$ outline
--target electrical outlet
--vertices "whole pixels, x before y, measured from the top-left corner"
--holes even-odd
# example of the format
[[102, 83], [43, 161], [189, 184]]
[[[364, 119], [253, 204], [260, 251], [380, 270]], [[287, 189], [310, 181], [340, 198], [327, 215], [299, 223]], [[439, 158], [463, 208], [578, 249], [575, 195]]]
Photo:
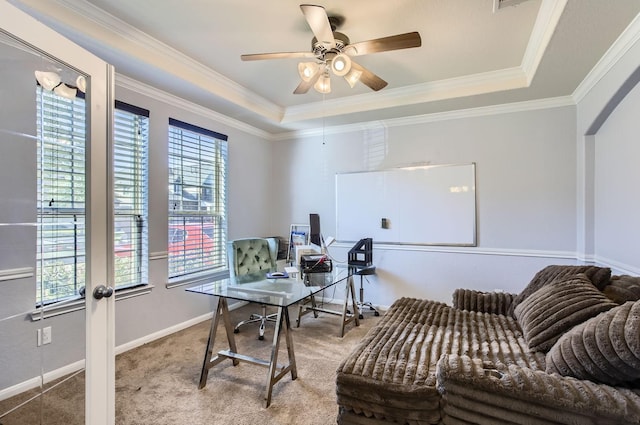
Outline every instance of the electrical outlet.
[[51, 326], [49, 326], [42, 329], [42, 345], [50, 344], [52, 341], [52, 330]]

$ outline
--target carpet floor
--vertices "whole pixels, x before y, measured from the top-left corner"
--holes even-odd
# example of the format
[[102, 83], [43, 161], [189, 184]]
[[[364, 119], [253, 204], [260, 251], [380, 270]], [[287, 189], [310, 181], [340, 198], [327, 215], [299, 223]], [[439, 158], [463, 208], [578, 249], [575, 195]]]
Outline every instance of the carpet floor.
[[[274, 385], [271, 406], [264, 408], [264, 396], [268, 369], [243, 362], [234, 367], [229, 359], [210, 369], [206, 387], [200, 391], [197, 387], [210, 325], [210, 320], [116, 356], [116, 425], [243, 424], [289, 424], [322, 425], [336, 423], [337, 409], [335, 390], [335, 372], [340, 362], [355, 346], [379, 318], [365, 311], [365, 317], [357, 328], [353, 323], [347, 325], [344, 338], [339, 337], [340, 317], [323, 313], [318, 318], [308, 315], [303, 317], [299, 328], [294, 327], [298, 309], [291, 308], [292, 334], [298, 373], [298, 378], [292, 382], [290, 373]], [[0, 418], [0, 425], [84, 425], [84, 374], [80, 372], [34, 400]], [[274, 325], [269, 324], [263, 341], [258, 339], [257, 324], [244, 326], [236, 336], [238, 352], [266, 359], [270, 356]], [[0, 402], [0, 415], [36, 393], [30, 392]], [[233, 324], [247, 318], [250, 313], [259, 311], [255, 305], [247, 305], [231, 312]], [[224, 330], [221, 322], [216, 339], [215, 351], [228, 348]], [[279, 364], [288, 361], [284, 339], [280, 344]], [[341, 306], [330, 306], [337, 311]]]

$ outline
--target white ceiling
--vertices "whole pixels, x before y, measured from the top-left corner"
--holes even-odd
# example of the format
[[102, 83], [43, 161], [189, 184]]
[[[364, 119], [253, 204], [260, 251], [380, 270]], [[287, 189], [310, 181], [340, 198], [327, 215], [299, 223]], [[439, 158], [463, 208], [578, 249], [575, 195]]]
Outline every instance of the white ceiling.
[[358, 62], [388, 82], [388, 86], [376, 93], [360, 83], [352, 90], [344, 80], [332, 76], [332, 92], [324, 96], [312, 90], [302, 95], [292, 94], [299, 82], [296, 59], [286, 59], [244, 62], [239, 59], [241, 54], [311, 50], [312, 34], [296, 1], [201, 0], [10, 0], [15, 4], [115, 66], [119, 83], [134, 88], [141, 82], [188, 100], [273, 135], [318, 127], [369, 122], [522, 101], [570, 96], [617, 38], [640, 12], [640, 0], [505, 0], [502, 7], [494, 12], [494, 0], [325, 0], [314, 3], [324, 6], [330, 16], [341, 16], [345, 20], [338, 30], [357, 42], [418, 30], [422, 39], [422, 47], [360, 56]]

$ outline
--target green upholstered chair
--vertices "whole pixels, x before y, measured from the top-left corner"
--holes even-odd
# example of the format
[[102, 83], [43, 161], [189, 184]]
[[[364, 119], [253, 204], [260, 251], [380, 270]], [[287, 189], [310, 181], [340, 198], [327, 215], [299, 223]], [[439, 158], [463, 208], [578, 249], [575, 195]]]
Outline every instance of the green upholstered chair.
[[[277, 268], [278, 238], [244, 238], [229, 241], [227, 245], [227, 253], [231, 277], [236, 277], [239, 283], [243, 283], [265, 279], [266, 273], [275, 272]], [[259, 330], [259, 339], [264, 339], [265, 325], [267, 321], [275, 321], [277, 314], [266, 315], [266, 305], [262, 305], [262, 310], [261, 314], [252, 314], [248, 320], [245, 320], [237, 324], [234, 329], [235, 334], [239, 332], [241, 326], [251, 323], [260, 323]]]

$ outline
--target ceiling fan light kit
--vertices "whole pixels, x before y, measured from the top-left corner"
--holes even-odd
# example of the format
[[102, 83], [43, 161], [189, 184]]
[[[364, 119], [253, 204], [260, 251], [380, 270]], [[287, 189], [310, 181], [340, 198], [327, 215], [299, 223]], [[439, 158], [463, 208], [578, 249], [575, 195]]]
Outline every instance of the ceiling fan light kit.
[[298, 64], [298, 72], [302, 81], [294, 91], [294, 94], [306, 94], [311, 87], [322, 94], [331, 93], [329, 68], [334, 75], [344, 77], [352, 89], [359, 80], [376, 92], [385, 87], [387, 82], [352, 60], [352, 56], [359, 56], [373, 53], [417, 47], [421, 47], [421, 38], [418, 32], [412, 32], [365, 41], [352, 43], [345, 34], [335, 31], [342, 19], [328, 16], [324, 7], [316, 5], [302, 4], [300, 8], [315, 37], [311, 41], [311, 52], [291, 52], [252, 54], [241, 55], [241, 59], [245, 61], [290, 58], [315, 58], [317, 62], [302, 62]]
[[76, 96], [79, 88], [84, 93], [86, 89], [86, 81], [84, 76], [79, 76], [76, 81], [78, 85], [78, 88], [70, 86], [62, 82], [63, 81], [58, 73], [50, 71], [36, 71], [34, 73], [37, 81], [43, 89], [53, 92], [62, 97], [73, 100]]
[[83, 75], [79, 75], [76, 80], [76, 85], [78, 89], [79, 90], [84, 93], [86, 92], [86, 79]]
[[302, 62], [298, 64], [298, 71], [301, 78], [304, 82], [309, 82], [316, 73], [319, 72], [319, 64], [312, 62]]
[[349, 73], [344, 77], [347, 82], [350, 86], [352, 88], [354, 87], [359, 80], [362, 74], [362, 72], [358, 70], [354, 69], [351, 69]]
[[62, 97], [68, 99], [72, 100], [75, 99], [78, 90], [63, 83], [53, 89], [53, 92]]
[[50, 91], [52, 90], [61, 83], [61, 77], [57, 73], [48, 71], [35, 71], [34, 73], [36, 79], [43, 89]]
[[329, 74], [326, 70], [323, 74], [317, 81], [314, 85], [314, 89], [320, 93], [323, 94], [327, 94], [331, 92], [331, 86], [330, 82], [331, 82]]
[[350, 57], [343, 53], [336, 54], [331, 61], [331, 67], [334, 74], [338, 76], [345, 76], [351, 69], [351, 61]]

